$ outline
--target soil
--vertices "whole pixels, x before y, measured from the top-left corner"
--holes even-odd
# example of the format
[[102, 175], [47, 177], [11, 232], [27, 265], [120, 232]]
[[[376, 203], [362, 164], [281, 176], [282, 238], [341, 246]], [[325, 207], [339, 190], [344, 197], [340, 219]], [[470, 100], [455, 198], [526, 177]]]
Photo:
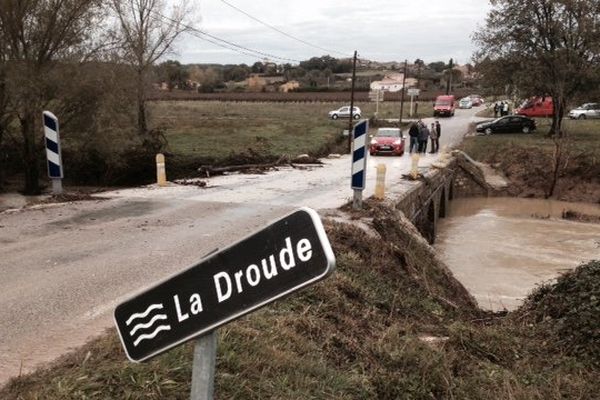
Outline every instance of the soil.
[[[505, 151], [488, 154], [483, 161], [487, 163], [504, 174], [509, 182], [508, 188], [499, 194], [529, 198], [548, 198], [551, 175], [547, 167], [551, 164], [550, 155], [515, 146], [511, 151]], [[600, 165], [590, 166], [582, 165], [578, 159], [572, 159], [568, 168], [562, 174], [552, 197], [562, 201], [577, 202], [600, 203]]]

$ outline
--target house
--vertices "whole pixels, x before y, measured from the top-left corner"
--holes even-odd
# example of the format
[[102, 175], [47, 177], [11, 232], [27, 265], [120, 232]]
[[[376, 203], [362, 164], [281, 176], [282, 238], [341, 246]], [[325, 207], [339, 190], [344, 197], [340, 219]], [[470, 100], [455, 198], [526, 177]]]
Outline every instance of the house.
[[[403, 81], [404, 77], [403, 73], [390, 73], [385, 75], [383, 79], [379, 81], [375, 81], [370, 84], [371, 90], [376, 90], [393, 92], [397, 92], [401, 90], [403, 86]], [[412, 87], [417, 84], [417, 80], [414, 78], [406, 78], [404, 84], [405, 82], [406, 87]]]
[[300, 83], [297, 81], [294, 80], [281, 84], [278, 89], [280, 91], [278, 92], [282, 92], [286, 93], [292, 90], [296, 89], [300, 87]]
[[281, 75], [275, 76], [265, 76], [264, 74], [254, 73], [247, 78], [247, 86], [249, 91], [264, 91], [268, 89], [272, 89], [273, 86], [280, 83], [285, 82], [285, 78]]

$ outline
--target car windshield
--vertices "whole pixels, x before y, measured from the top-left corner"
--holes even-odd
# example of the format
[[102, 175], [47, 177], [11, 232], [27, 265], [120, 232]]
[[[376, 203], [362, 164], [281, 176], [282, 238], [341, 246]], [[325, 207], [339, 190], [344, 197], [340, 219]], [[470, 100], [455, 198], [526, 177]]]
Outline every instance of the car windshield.
[[391, 128], [387, 129], [379, 129], [377, 132], [376, 136], [379, 137], [401, 137], [400, 130], [396, 128]]
[[438, 106], [450, 106], [451, 104], [451, 102], [447, 100], [439, 100], [441, 101], [436, 101], [435, 105]]

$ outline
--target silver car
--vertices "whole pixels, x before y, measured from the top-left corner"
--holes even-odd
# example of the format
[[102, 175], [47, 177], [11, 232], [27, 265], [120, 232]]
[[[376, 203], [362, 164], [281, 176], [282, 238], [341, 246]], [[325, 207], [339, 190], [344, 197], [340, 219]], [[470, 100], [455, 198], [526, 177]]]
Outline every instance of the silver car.
[[600, 103], [586, 103], [570, 111], [568, 115], [570, 119], [600, 118]]
[[[330, 111], [328, 115], [330, 119], [334, 119], [335, 120], [339, 118], [350, 118], [350, 106], [343, 106], [336, 110]], [[361, 111], [359, 107], [353, 107], [353, 111], [352, 116], [355, 119], [360, 119], [361, 117]]]

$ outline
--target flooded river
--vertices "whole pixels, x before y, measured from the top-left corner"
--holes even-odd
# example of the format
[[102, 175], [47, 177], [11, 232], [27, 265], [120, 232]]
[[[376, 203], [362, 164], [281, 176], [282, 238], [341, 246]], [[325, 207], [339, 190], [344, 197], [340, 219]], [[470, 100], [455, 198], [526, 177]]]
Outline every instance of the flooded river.
[[552, 279], [561, 273], [591, 259], [600, 259], [600, 224], [575, 222], [561, 219], [563, 210], [570, 210], [592, 215], [600, 215], [600, 205], [528, 199], [504, 198], [472, 198], [451, 200], [448, 218], [440, 219], [435, 247], [455, 275], [475, 297], [482, 308], [496, 310], [517, 308], [529, 291], [538, 284]]

